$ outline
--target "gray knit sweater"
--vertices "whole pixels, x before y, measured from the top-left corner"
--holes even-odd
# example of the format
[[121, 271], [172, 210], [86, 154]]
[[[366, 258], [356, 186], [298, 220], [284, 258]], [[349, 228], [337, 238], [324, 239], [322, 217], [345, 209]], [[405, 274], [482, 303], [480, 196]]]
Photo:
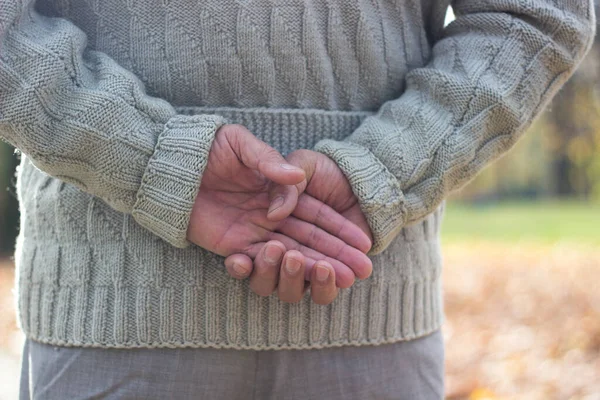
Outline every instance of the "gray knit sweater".
[[[116, 347], [208, 347], [266, 349], [304, 348], [385, 343], [416, 338], [439, 328], [443, 319], [440, 282], [439, 231], [443, 199], [511, 147], [578, 65], [591, 43], [596, 25], [591, 0], [458, 0], [451, 2], [458, 19], [443, 29], [444, 17], [449, 0], [47, 0], [0, 0], [0, 135], [24, 154], [18, 174], [18, 194], [21, 204], [21, 230], [16, 250], [19, 323], [30, 339], [57, 345]], [[246, 282], [229, 278], [221, 257], [187, 242], [185, 234], [216, 129], [224, 123], [240, 123], [285, 155], [298, 148], [314, 149], [332, 158], [344, 171], [374, 234], [373, 276], [342, 292], [331, 306], [317, 306], [307, 298], [294, 306], [251, 293]]]

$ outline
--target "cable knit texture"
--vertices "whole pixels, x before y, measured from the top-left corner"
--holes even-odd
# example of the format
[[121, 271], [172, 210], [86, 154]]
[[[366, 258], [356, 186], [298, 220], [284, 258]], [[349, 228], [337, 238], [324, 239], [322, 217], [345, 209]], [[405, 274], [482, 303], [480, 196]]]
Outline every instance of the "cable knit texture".
[[[596, 26], [591, 0], [452, 0], [456, 20], [444, 29], [444, 17], [450, 0], [151, 0], [145, 1], [93, 0], [0, 0], [0, 136], [21, 150], [22, 162], [18, 172], [18, 194], [21, 204], [21, 230], [16, 249], [18, 320], [29, 339], [56, 345], [110, 347], [210, 347], [264, 349], [305, 348], [386, 343], [420, 337], [439, 328], [443, 320], [440, 279], [441, 265], [439, 234], [444, 198], [511, 147], [578, 65], [590, 46]], [[223, 123], [240, 123], [285, 155], [298, 148], [315, 149], [336, 161], [347, 177], [374, 234], [373, 276], [343, 291], [330, 306], [317, 306], [307, 297], [293, 305], [252, 294], [247, 282], [230, 279], [223, 266], [224, 258], [186, 242], [185, 234], [215, 132]]]

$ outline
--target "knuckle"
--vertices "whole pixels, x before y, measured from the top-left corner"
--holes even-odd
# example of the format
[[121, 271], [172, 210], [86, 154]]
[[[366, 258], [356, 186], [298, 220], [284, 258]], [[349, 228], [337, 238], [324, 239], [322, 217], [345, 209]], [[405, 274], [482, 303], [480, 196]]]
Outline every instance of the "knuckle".
[[314, 225], [313, 225], [309, 233], [307, 241], [310, 247], [315, 248], [317, 248], [316, 247], [320, 240], [320, 231], [318, 227]]
[[347, 243], [343, 243], [340, 247], [337, 252], [333, 258], [340, 260], [340, 256], [344, 251], [345, 250], [350, 248], [350, 247]]
[[217, 132], [218, 135], [223, 135], [231, 142], [236, 142], [239, 140], [239, 136], [247, 132], [247, 129], [243, 125], [237, 124], [226, 124], [221, 126]]
[[338, 237], [340, 236], [341, 232], [342, 232], [349, 221], [348, 219], [344, 218], [339, 227], [335, 235]]
[[272, 161], [281, 161], [282, 157], [280, 153], [276, 150], [265, 143], [261, 152], [261, 159]]
[[253, 243], [249, 244], [244, 247], [240, 248], [237, 250], [236, 251], [240, 254], [242, 254], [250, 258], [251, 259], [253, 259], [253, 253], [255, 253], [255, 244], [251, 244]]
[[310, 155], [311, 151], [307, 149], [298, 149], [294, 151], [290, 153], [289, 153], [288, 157], [291, 159], [293, 159], [297, 157], [299, 158], [303, 158], [309, 155]]
[[228, 131], [234, 133], [234, 134], [245, 133], [249, 133], [249, 131], [244, 125], [237, 123], [234, 123], [225, 125], [228, 129]]
[[[315, 216], [315, 222], [318, 221], [324, 221], [328, 219], [326, 213], [328, 211], [328, 206], [324, 203], [322, 203], [319, 207]], [[339, 235], [339, 231], [337, 235], [338, 237]]]
[[259, 139], [259, 145], [257, 148], [257, 152], [260, 156], [264, 158], [271, 155], [275, 152], [274, 149], [265, 142]]

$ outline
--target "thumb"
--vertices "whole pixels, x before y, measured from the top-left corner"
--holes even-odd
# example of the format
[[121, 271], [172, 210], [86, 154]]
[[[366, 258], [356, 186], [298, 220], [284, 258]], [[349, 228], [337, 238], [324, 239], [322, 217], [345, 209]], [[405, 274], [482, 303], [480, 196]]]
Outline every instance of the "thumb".
[[305, 178], [305, 172], [300, 168], [289, 164], [279, 152], [252, 134], [248, 129], [241, 125], [235, 124], [231, 124], [228, 129], [223, 131], [232, 149], [240, 161], [248, 168], [258, 171], [270, 180], [278, 184], [287, 185], [294, 185], [302, 182]]
[[305, 175], [305, 181], [297, 185], [299, 190], [299, 192], [303, 192], [310, 181], [315, 171], [318, 160], [318, 153], [311, 150], [305, 149], [301, 149], [294, 151], [287, 156], [286, 159], [288, 163], [300, 168], [304, 171]]
[[272, 221], [278, 221], [284, 219], [293, 212], [297, 205], [299, 196], [304, 192], [315, 170], [316, 161], [316, 153], [305, 149], [299, 149], [289, 154], [286, 158], [288, 163], [300, 168], [305, 172], [305, 179], [294, 185], [272, 185], [269, 191], [269, 196], [271, 203], [268, 213], [268, 218]]

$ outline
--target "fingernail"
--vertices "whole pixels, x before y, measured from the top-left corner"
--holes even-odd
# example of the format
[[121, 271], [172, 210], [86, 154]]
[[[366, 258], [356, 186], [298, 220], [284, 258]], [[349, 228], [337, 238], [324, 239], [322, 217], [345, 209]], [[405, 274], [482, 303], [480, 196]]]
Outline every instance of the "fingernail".
[[281, 168], [288, 170], [302, 170], [298, 167], [294, 166], [290, 164], [280, 164]]
[[279, 246], [274, 245], [270, 245], [265, 249], [264, 258], [267, 263], [272, 264], [278, 263], [282, 255], [282, 252]]
[[284, 202], [284, 198], [280, 196], [273, 200], [269, 208], [268, 213], [269, 214], [276, 210], [282, 206]]
[[299, 270], [301, 266], [301, 262], [299, 260], [289, 257], [286, 261], [286, 267], [285, 265], [287, 272], [291, 275], [295, 275]]
[[234, 263], [232, 267], [233, 269], [238, 275], [242, 276], [246, 275], [247, 272], [245, 268], [240, 265], [241, 264]]
[[326, 282], [328, 278], [330, 273], [329, 269], [323, 266], [319, 265], [318, 265], [314, 268], [316, 268], [316, 277], [319, 282], [324, 283]]

